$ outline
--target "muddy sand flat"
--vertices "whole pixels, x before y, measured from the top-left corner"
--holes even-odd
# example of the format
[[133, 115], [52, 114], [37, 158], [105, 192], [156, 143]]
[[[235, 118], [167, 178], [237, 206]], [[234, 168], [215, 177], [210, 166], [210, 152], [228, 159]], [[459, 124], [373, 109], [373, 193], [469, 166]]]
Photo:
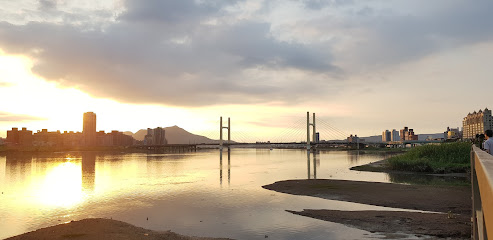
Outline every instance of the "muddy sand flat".
[[149, 230], [131, 225], [127, 223], [119, 221], [107, 219], [96, 218], [94, 219], [86, 219], [82, 220], [40, 229], [34, 231], [6, 239], [9, 240], [64, 240], [68, 239], [87, 240], [154, 240], [217, 240], [222, 238], [212, 238], [190, 237], [181, 235], [168, 231], [161, 232]]
[[463, 215], [451, 215], [439, 213], [424, 213], [414, 212], [392, 211], [349, 211], [327, 210], [305, 210], [299, 212], [295, 211], [287, 211], [295, 214], [342, 224], [371, 232], [396, 233], [403, 233], [416, 235], [419, 237], [423, 235], [431, 236], [439, 238], [458, 239], [470, 239], [471, 232], [470, 217]]
[[295, 214], [338, 223], [372, 232], [413, 234], [417, 236], [424, 235], [431, 236], [435, 238], [460, 239], [470, 239], [471, 229], [470, 217], [471, 213], [471, 189], [467, 186], [445, 186], [411, 185], [335, 180], [287, 180], [264, 186], [263, 188], [289, 194], [311, 196], [327, 199], [396, 208], [437, 212], [432, 213], [397, 211], [348, 211], [328, 210], [306, 209], [300, 212], [286, 210]]
[[263, 186], [263, 188], [289, 194], [311, 196], [327, 199], [345, 201], [387, 207], [399, 208], [447, 213], [451, 212], [455, 214], [471, 214], [471, 191], [470, 186], [443, 186], [421, 185], [410, 185], [354, 181], [321, 179], [319, 180], [293, 180], [281, 181], [268, 185]]

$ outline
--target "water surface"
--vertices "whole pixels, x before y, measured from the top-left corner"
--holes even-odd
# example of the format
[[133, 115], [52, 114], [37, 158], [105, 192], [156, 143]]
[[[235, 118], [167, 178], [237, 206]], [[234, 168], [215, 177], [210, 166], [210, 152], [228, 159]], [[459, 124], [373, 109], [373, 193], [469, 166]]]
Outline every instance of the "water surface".
[[112, 218], [153, 230], [171, 230], [180, 234], [241, 239], [264, 239], [266, 235], [271, 239], [347, 239], [382, 238], [383, 236], [333, 223], [290, 214], [284, 210], [321, 209], [354, 210], [391, 209], [373, 206], [277, 193], [260, 187], [280, 180], [316, 178], [388, 182], [390, 177], [384, 173], [349, 171], [350, 167], [380, 160], [387, 156], [383, 154], [363, 154], [358, 152], [330, 151], [307, 155], [305, 150], [232, 149], [230, 153], [226, 151], [213, 150], [176, 154], [114, 154], [89, 152], [81, 153], [55, 153], [34, 155], [26, 154], [10, 154], [0, 157], [0, 213], [2, 223], [0, 227], [0, 239], [60, 223], [91, 217]]

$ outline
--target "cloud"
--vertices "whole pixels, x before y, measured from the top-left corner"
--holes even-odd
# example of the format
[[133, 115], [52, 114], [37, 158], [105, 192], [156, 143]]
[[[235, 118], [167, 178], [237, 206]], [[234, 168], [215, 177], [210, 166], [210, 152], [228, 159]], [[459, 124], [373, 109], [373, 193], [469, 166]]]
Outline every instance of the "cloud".
[[[269, 24], [264, 22], [242, 21], [236, 24], [206, 25], [200, 23], [211, 17], [221, 14], [221, 6], [198, 4], [193, 1], [148, 1], [144, 4], [140, 1], [127, 1], [127, 11], [120, 16], [118, 22], [104, 29], [96, 29], [90, 30], [78, 25], [31, 22], [25, 25], [15, 25], [5, 22], [0, 23], [0, 43], [7, 51], [11, 52], [31, 55], [37, 60], [33, 72], [47, 79], [57, 81], [65, 85], [76, 86], [87, 92], [100, 97], [108, 97], [127, 102], [146, 102], [192, 106], [213, 104], [222, 102], [237, 103], [279, 100], [287, 101], [296, 100], [298, 93], [303, 96], [304, 89], [285, 89], [278, 86], [271, 86], [262, 78], [257, 83], [245, 77], [244, 70], [261, 68], [280, 72], [291, 68], [309, 72], [327, 73], [338, 69], [330, 63], [330, 53], [294, 43], [280, 42], [269, 35]], [[182, 43], [175, 39], [190, 39]]]
[[[392, 7], [382, 9], [371, 5], [354, 6], [345, 17], [336, 24], [325, 24], [328, 28], [323, 26], [324, 18], [319, 19], [320, 22], [313, 23], [320, 27], [321, 31], [329, 32], [335, 28], [344, 36], [339, 38], [344, 48], [337, 56], [349, 56], [350, 61], [362, 64], [391, 66], [406, 62], [418, 60], [432, 54], [482, 42], [487, 42], [493, 40], [493, 32], [489, 23], [493, 21], [493, 16], [491, 12], [493, 1], [478, 1], [473, 4], [460, 1], [438, 1], [430, 2], [414, 1], [396, 1]], [[428, 6], [427, 10], [422, 9], [423, 4]], [[410, 7], [406, 5], [414, 5]]]
[[52, 10], [56, 9], [57, 5], [57, 1], [55, 0], [39, 0], [39, 4], [40, 10]]
[[[427, 12], [406, 14], [373, 6], [374, 1], [364, 5], [353, 2], [307, 0], [302, 2], [309, 12], [302, 11], [296, 22], [288, 24], [284, 21], [290, 17], [269, 19], [270, 10], [283, 11], [282, 2], [266, 2], [264, 7], [246, 17], [237, 12], [242, 1], [166, 1], [150, 0], [146, 1], [128, 0], [123, 2], [126, 10], [117, 16], [114, 21], [97, 22], [93, 19], [110, 19], [113, 13], [102, 10], [92, 12], [91, 17], [86, 13], [68, 12], [57, 9], [57, 1], [40, 0], [40, 8], [50, 9], [50, 14], [61, 17], [61, 22], [40, 21], [23, 24], [13, 24], [6, 21], [0, 22], [0, 47], [9, 53], [29, 55], [36, 60], [32, 72], [52, 81], [56, 81], [63, 86], [76, 87], [92, 95], [132, 103], [153, 103], [180, 106], [200, 106], [227, 103], [258, 103], [274, 101], [288, 104], [313, 99], [314, 94], [336, 97], [344, 88], [343, 82], [360, 68], [370, 65], [389, 67], [403, 62], [416, 60], [438, 51], [466, 44], [490, 40], [492, 35], [488, 24], [493, 21], [488, 9], [492, 9], [492, 3], [484, 0], [474, 4], [454, 2], [443, 8], [435, 7], [446, 2], [426, 2], [431, 6]], [[291, 37], [285, 39], [273, 33], [279, 30]], [[304, 35], [309, 28], [312, 35]], [[398, 9], [400, 1], [394, 7]]]
[[13, 114], [5, 112], [0, 112], [0, 122], [18, 122], [33, 121], [37, 121], [46, 120], [46, 119], [38, 117], [26, 115], [21, 115]]

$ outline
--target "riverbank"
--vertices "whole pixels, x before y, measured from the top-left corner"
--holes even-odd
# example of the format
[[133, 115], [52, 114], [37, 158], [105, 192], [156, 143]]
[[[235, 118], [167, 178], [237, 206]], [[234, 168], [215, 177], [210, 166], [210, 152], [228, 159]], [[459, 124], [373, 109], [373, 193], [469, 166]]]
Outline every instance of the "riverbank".
[[401, 184], [382, 183], [336, 180], [287, 180], [263, 186], [263, 188], [284, 193], [317, 197], [327, 199], [396, 208], [434, 212], [436, 213], [371, 211], [343, 211], [306, 209], [301, 212], [289, 211], [296, 214], [347, 225], [369, 231], [389, 233], [401, 232], [403, 233], [428, 235], [437, 237], [462, 238], [470, 238], [471, 187], [463, 186], [405, 185]]
[[67, 239], [90, 240], [108, 239], [129, 240], [160, 240], [164, 239], [171, 240], [227, 240], [224, 238], [214, 238], [192, 237], [177, 234], [170, 231], [153, 231], [131, 225], [127, 223], [115, 220], [97, 218], [92, 219], [85, 219], [78, 221], [74, 221], [67, 223], [40, 229], [20, 235], [5, 239], [8, 240], [50, 240]]

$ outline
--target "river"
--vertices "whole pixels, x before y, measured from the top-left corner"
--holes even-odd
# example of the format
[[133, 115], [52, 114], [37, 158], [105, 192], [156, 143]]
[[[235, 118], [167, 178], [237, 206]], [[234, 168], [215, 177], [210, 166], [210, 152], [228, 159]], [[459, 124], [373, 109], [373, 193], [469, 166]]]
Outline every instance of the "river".
[[0, 214], [1, 218], [0, 239], [45, 227], [70, 221], [93, 217], [110, 218], [123, 221], [152, 230], [169, 230], [186, 235], [233, 238], [238, 239], [342, 239], [378, 239], [384, 236], [333, 223], [290, 214], [284, 210], [321, 209], [354, 210], [392, 210], [388, 208], [301, 196], [296, 196], [265, 190], [261, 186], [282, 180], [315, 178], [389, 182], [391, 178], [386, 173], [359, 172], [349, 170], [350, 167], [380, 160], [388, 156], [384, 153], [365, 154], [355, 151], [325, 151], [308, 155], [305, 150], [273, 149], [232, 149], [229, 154], [226, 150], [221, 154], [219, 150], [204, 150], [190, 153], [170, 154], [117, 154], [88, 152], [80, 153], [9, 154], [0, 157]]

